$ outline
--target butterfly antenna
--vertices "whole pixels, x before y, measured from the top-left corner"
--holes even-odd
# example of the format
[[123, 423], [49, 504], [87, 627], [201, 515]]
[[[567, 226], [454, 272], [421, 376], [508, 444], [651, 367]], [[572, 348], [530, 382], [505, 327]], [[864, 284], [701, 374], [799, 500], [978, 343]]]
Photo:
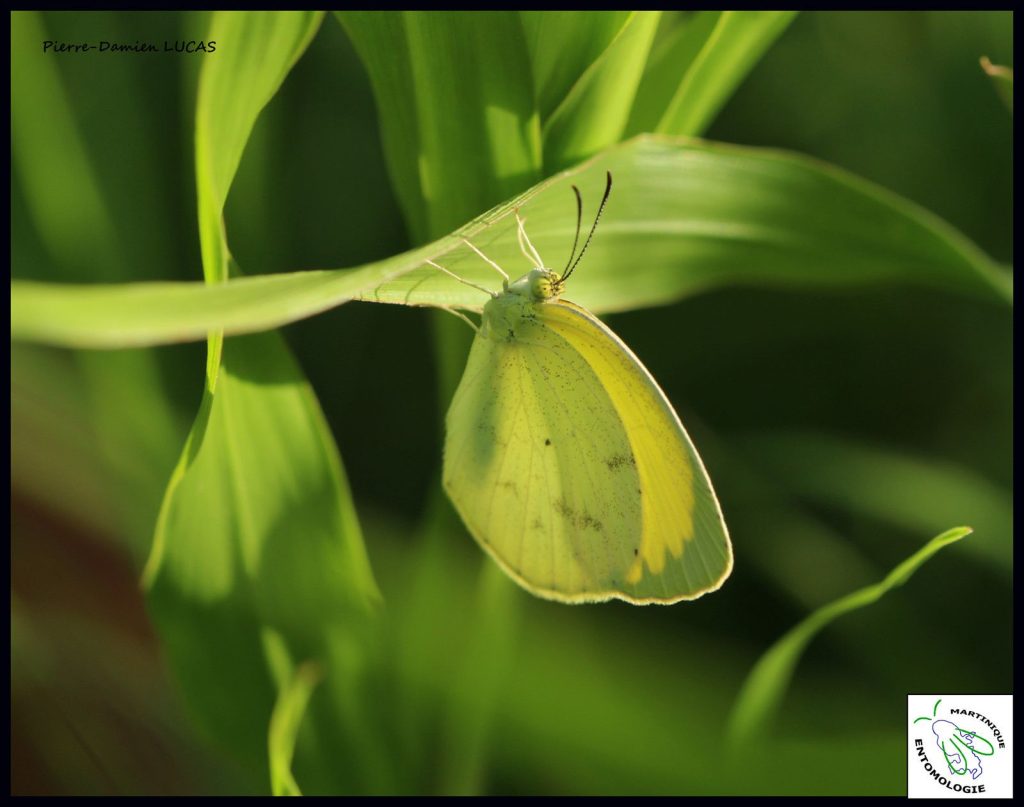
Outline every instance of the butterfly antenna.
[[572, 189], [575, 193], [577, 204], [577, 225], [575, 233], [574, 240], [570, 256], [563, 271], [561, 280], [563, 280], [571, 265], [575, 254], [581, 228], [582, 210], [582, 198], [579, 190], [576, 185], [572, 185]]
[[590, 232], [579, 254], [575, 259], [568, 271], [563, 274], [559, 280], [559, 285], [563, 284], [572, 273], [582, 258], [590, 242], [602, 214], [612, 186], [612, 177], [610, 171], [605, 174], [607, 178], [605, 191]]

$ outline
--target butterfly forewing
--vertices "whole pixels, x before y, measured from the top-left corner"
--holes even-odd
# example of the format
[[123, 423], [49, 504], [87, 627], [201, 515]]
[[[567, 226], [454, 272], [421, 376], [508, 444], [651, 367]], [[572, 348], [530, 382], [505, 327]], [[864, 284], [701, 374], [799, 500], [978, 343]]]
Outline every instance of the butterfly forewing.
[[541, 596], [570, 601], [608, 599], [621, 583], [636, 548], [622, 544], [622, 535], [639, 535], [641, 516], [636, 469], [628, 462], [629, 440], [598, 378], [574, 348], [539, 322], [521, 322], [514, 338], [496, 340], [478, 336], [448, 416], [444, 484], [470, 532], [520, 583]]
[[640, 481], [639, 492], [643, 510], [639, 555], [628, 571], [623, 593], [631, 600], [668, 602], [694, 598], [717, 588], [732, 569], [732, 554], [728, 535], [715, 494], [702, 462], [669, 401], [641, 362], [613, 332], [583, 308], [565, 301], [538, 306], [539, 316], [549, 330], [563, 338], [585, 358], [612, 401], [621, 424], [628, 435]]

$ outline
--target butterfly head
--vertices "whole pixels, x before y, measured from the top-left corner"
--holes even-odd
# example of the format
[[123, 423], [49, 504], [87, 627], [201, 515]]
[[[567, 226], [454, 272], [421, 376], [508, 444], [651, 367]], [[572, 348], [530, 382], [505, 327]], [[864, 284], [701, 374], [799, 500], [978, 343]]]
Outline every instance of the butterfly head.
[[541, 267], [533, 269], [527, 276], [527, 280], [531, 298], [535, 301], [541, 302], [550, 300], [559, 296], [563, 287], [561, 276], [549, 269]]
[[[584, 254], [596, 229], [611, 189], [612, 179], [608, 171], [605, 191], [589, 234], [578, 254], [576, 252], [579, 240], [582, 212], [582, 198], [576, 185], [571, 186], [577, 198], [577, 227], [571, 254], [564, 271], [560, 274], [546, 267], [538, 265], [528, 273], [507, 287], [506, 292], [524, 297], [534, 302], [544, 302], [554, 300], [560, 296], [568, 279]], [[534, 251], [535, 258], [539, 263], [539, 256]], [[522, 233], [522, 222], [519, 227]]]
[[533, 302], [544, 302], [557, 298], [561, 293], [563, 287], [561, 278], [559, 274], [545, 267], [537, 267], [508, 286], [508, 292], [528, 299]]

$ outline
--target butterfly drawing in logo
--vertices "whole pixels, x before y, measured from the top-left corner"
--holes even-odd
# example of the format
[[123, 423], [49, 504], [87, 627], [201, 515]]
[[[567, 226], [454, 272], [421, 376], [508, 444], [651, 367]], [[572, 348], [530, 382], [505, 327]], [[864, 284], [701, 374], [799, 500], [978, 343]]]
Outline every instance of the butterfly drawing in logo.
[[981, 756], [992, 756], [995, 751], [994, 744], [976, 732], [961, 728], [951, 721], [943, 719], [934, 719], [941, 699], [936, 702], [932, 717], [922, 717], [915, 719], [915, 723], [923, 720], [931, 721], [936, 744], [943, 755], [951, 773], [960, 776], [970, 773], [972, 779], [976, 780], [982, 773]]

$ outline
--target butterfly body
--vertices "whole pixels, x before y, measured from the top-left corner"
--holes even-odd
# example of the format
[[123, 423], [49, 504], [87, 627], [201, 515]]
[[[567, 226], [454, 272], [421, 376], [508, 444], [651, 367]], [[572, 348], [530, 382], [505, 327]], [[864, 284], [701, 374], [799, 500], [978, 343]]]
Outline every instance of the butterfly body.
[[482, 310], [481, 337], [501, 341], [514, 341], [518, 330], [520, 340], [527, 337], [530, 331], [530, 325], [537, 322], [539, 310], [536, 306], [556, 300], [559, 293], [558, 274], [543, 268], [533, 270], [507, 286], [505, 290], [487, 302]]

